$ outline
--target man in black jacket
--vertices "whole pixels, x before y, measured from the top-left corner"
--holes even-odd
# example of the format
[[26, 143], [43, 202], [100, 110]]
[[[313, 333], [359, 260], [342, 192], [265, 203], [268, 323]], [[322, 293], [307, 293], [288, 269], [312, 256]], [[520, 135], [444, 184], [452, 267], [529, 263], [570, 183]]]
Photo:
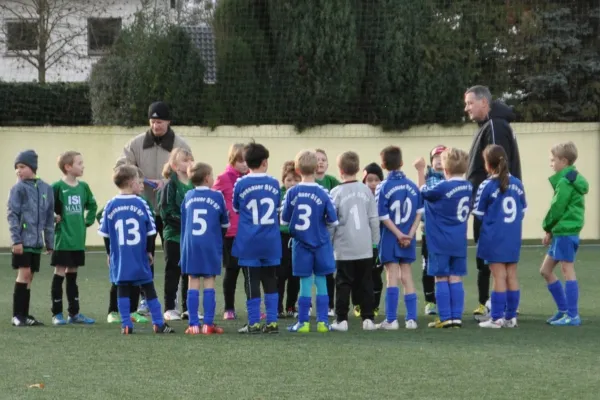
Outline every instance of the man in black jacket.
[[[515, 135], [509, 123], [515, 119], [515, 115], [510, 107], [497, 100], [493, 102], [490, 90], [484, 86], [473, 86], [465, 92], [465, 110], [471, 120], [477, 122], [479, 129], [474, 137], [469, 156], [469, 165], [466, 175], [468, 180], [472, 183], [474, 191], [474, 199], [479, 186], [487, 177], [483, 156], [484, 149], [491, 144], [501, 145], [507, 153], [509, 169], [511, 174], [521, 180], [521, 167], [518, 146]], [[489, 310], [485, 305], [489, 298], [490, 272], [489, 268], [482, 259], [477, 258], [479, 305], [473, 314], [476, 320], [483, 321], [489, 318]], [[473, 234], [475, 242], [477, 242], [481, 225], [481, 221], [475, 218], [473, 226]]]

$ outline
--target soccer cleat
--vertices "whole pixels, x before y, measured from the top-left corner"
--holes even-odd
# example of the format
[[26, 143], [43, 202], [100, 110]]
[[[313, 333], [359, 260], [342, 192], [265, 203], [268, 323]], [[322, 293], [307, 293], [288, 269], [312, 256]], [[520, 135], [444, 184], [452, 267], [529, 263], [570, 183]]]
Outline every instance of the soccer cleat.
[[551, 324], [556, 321], [562, 319], [566, 314], [566, 312], [561, 311], [557, 311], [555, 314], [546, 321], [547, 324]]
[[159, 334], [164, 334], [175, 333], [174, 329], [169, 326], [168, 324], [164, 323], [161, 325], [153, 325], [153, 329], [154, 333]]
[[256, 323], [252, 325], [247, 324], [238, 330], [238, 333], [243, 334], [256, 334], [261, 333], [261, 327], [260, 323]]
[[455, 328], [462, 328], [462, 320], [458, 319], [453, 319], [455, 320], [451, 320], [452, 327]]
[[580, 326], [581, 324], [581, 320], [579, 316], [573, 317], [571, 317], [566, 314], [563, 317], [557, 320], [550, 323], [550, 325], [555, 326]]
[[64, 318], [63, 313], [61, 313], [54, 315], [52, 318], [52, 324], [56, 326], [65, 325], [67, 324], [67, 322]]
[[126, 326], [121, 328], [121, 334], [126, 335], [130, 335], [134, 333], [133, 328], [131, 327]]
[[328, 317], [335, 317], [336, 315], [334, 309], [330, 308], [328, 312]]
[[223, 319], [224, 320], [235, 320], [237, 317], [236, 312], [233, 310], [227, 310], [224, 312]]
[[297, 323], [287, 328], [289, 332], [294, 333], [309, 333], [310, 331], [310, 324], [307, 322], [302, 323], [298, 322]]
[[262, 333], [269, 334], [279, 334], [278, 323], [274, 322], [273, 323], [267, 324], [265, 324], [262, 328]]
[[220, 334], [224, 333], [224, 329], [216, 325], [211, 325], [203, 324], [201, 328], [201, 333], [204, 335]]
[[490, 311], [488, 307], [484, 305], [480, 304], [473, 312], [473, 316], [476, 321], [482, 322], [486, 321], [490, 319]]
[[482, 328], [501, 329], [504, 325], [504, 319], [500, 318], [496, 320], [494, 320], [490, 318], [486, 321], [480, 322], [479, 325]]
[[80, 313], [78, 314], [73, 316], [69, 316], [68, 319], [68, 323], [71, 324], [94, 324], [95, 320], [91, 318], [89, 318], [84, 315]]
[[133, 312], [132, 314], [131, 312], [131, 321], [135, 323], [148, 323], [150, 322], [149, 319], [142, 315], [137, 312]]
[[181, 316], [181, 315], [178, 310], [167, 310], [164, 314], [164, 319], [167, 321], [178, 321], [182, 319]]
[[12, 321], [12, 326], [18, 327], [22, 327], [27, 326], [26, 318], [17, 316], [13, 316]]
[[429, 302], [427, 303], [426, 303], [424, 311], [425, 315], [437, 315], [437, 308], [435, 303]]
[[317, 332], [322, 333], [326, 333], [330, 331], [330, 327], [329, 323], [325, 322], [318, 322], [317, 325]]
[[365, 319], [363, 322], [362, 326], [363, 330], [368, 331], [372, 331], [377, 329], [377, 328], [373, 320], [369, 319]]
[[377, 330], [398, 330], [399, 328], [399, 324], [397, 320], [390, 322], [386, 320], [385, 320], [381, 323], [376, 325]]
[[284, 311], [280, 311], [279, 313], [278, 311], [278, 318], [280, 319], [284, 319], [288, 317], [288, 313]]
[[374, 315], [376, 318], [379, 314], [379, 307], [378, 307], [374, 309]]
[[411, 319], [412, 320], [409, 320], [405, 321], [405, 329], [412, 330], [419, 328], [416, 321]]
[[286, 317], [291, 318], [297, 318], [297, 312], [295, 308], [288, 308], [286, 312]]
[[360, 306], [356, 305], [358, 306], [354, 306], [354, 313], [355, 317], [359, 318], [361, 315], [361, 311]]
[[121, 322], [121, 318], [118, 312], [112, 312], [108, 314], [107, 319], [107, 323], [112, 324], [120, 324]]
[[442, 321], [438, 318], [436, 318], [433, 322], [429, 323], [428, 326], [429, 328], [440, 329], [444, 329], [451, 328], [455, 325], [453, 325], [453, 320], [450, 320]]
[[27, 326], [44, 326], [44, 323], [43, 323], [35, 318], [34, 316], [30, 315], [28, 315], [25, 320]]
[[140, 300], [140, 304], [137, 310], [137, 313], [143, 315], [147, 315], [150, 313], [149, 308], [145, 299]]
[[348, 331], [348, 323], [345, 319], [344, 321], [337, 321], [333, 322], [330, 326], [330, 329], [333, 331], [345, 332]]
[[503, 327], [506, 328], [514, 328], [518, 327], [517, 320], [517, 318], [512, 318], [504, 321], [504, 323]]
[[196, 325], [192, 326], [191, 325], [185, 330], [184, 334], [191, 335], [199, 335], [201, 332], [200, 327]]

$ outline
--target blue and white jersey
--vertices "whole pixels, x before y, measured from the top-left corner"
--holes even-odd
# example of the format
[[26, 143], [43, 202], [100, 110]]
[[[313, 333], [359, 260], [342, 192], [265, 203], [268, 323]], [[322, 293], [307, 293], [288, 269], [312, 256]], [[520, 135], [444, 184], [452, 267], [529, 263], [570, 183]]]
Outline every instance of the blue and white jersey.
[[522, 238], [522, 223], [527, 206], [524, 189], [521, 181], [513, 176], [509, 176], [509, 186], [503, 194], [500, 190], [500, 181], [495, 177], [488, 178], [479, 186], [476, 197], [473, 214], [482, 221], [477, 251], [477, 256], [489, 262], [508, 263], [515, 263], [519, 261]]
[[270, 259], [280, 259], [282, 251], [278, 213], [281, 201], [279, 182], [274, 178], [264, 173], [251, 173], [238, 179], [234, 185], [233, 204], [234, 211], [239, 214], [238, 231], [234, 241], [232, 255], [240, 259], [251, 260]]
[[223, 235], [222, 229], [228, 228], [230, 224], [224, 198], [221, 192], [201, 186], [187, 192], [181, 206], [181, 266], [183, 274], [210, 276], [220, 274], [222, 261]]
[[441, 181], [433, 187], [422, 186], [421, 190], [425, 206], [425, 217], [427, 221], [425, 228], [425, 233], [427, 240], [427, 246], [429, 253], [457, 257], [467, 257], [467, 238], [468, 220], [472, 201], [473, 187], [469, 181], [459, 178], [451, 178], [445, 181]]
[[147, 237], [156, 234], [156, 228], [152, 214], [146, 201], [135, 195], [117, 195], [107, 204], [103, 212], [98, 233], [102, 236], [110, 239], [110, 271], [111, 281], [115, 283], [124, 282], [152, 282], [152, 274], [147, 249]]
[[281, 225], [289, 225], [290, 236], [299, 241], [309, 248], [317, 248], [325, 244], [330, 243], [330, 236], [327, 225], [337, 225], [338, 221], [337, 214], [331, 198], [328, 192], [323, 187], [316, 183], [299, 183], [287, 191], [284, 199], [281, 220]]

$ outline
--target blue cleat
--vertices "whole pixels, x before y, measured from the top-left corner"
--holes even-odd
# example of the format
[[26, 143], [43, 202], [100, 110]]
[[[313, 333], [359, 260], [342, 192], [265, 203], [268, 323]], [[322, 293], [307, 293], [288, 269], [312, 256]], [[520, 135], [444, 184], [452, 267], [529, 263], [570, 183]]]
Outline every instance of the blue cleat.
[[307, 322], [302, 323], [298, 322], [297, 323], [287, 328], [289, 332], [294, 333], [309, 333], [310, 331], [310, 324]]
[[80, 313], [74, 316], [69, 316], [68, 321], [69, 324], [94, 324], [95, 320], [91, 318], [89, 318], [84, 315]]
[[555, 326], [580, 326], [581, 324], [581, 319], [579, 316], [571, 317], [566, 314], [560, 319], [552, 322], [551, 321], [550, 325]]
[[67, 321], [64, 319], [63, 314], [64, 313], [59, 313], [52, 317], [52, 324], [56, 326], [65, 325], [67, 324]]
[[553, 316], [548, 319], [547, 319], [546, 323], [548, 324], [552, 324], [552, 323], [561, 319], [565, 316], [566, 316], [566, 312], [562, 311], [557, 311]]

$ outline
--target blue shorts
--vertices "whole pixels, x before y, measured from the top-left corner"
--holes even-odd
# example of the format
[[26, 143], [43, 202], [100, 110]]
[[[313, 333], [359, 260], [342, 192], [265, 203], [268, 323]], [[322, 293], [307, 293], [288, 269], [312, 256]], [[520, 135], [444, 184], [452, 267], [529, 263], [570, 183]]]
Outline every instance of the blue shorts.
[[292, 268], [293, 276], [300, 277], [308, 277], [313, 275], [322, 276], [328, 275], [335, 272], [335, 262], [333, 248], [330, 242], [327, 243], [317, 248], [309, 248], [299, 241], [293, 239], [292, 248]]
[[427, 274], [430, 276], [438, 277], [455, 276], [467, 276], [467, 257], [459, 257], [429, 253], [428, 261]]
[[145, 279], [147, 280], [143, 280], [125, 281], [115, 282], [115, 285], [120, 286], [130, 285], [133, 286], [140, 286], [148, 284], [153, 282], [153, 280], [149, 280]]
[[386, 230], [383, 231], [378, 248], [379, 248], [379, 258], [382, 265], [391, 263], [406, 264], [411, 264], [416, 261], [416, 239], [413, 238], [409, 247], [404, 248], [400, 246], [397, 239], [393, 234]]
[[189, 274], [187, 275], [193, 278], [215, 278], [216, 276], [217, 275], [201, 274]]
[[275, 259], [239, 259], [237, 264], [241, 267], [270, 267], [274, 266], [276, 267], [280, 265], [281, 260], [279, 258]]
[[579, 236], [574, 235], [572, 236], [557, 236], [553, 237], [549, 248], [547, 254], [551, 257], [556, 261], [573, 262], [575, 261], [575, 257], [578, 250], [579, 244]]

